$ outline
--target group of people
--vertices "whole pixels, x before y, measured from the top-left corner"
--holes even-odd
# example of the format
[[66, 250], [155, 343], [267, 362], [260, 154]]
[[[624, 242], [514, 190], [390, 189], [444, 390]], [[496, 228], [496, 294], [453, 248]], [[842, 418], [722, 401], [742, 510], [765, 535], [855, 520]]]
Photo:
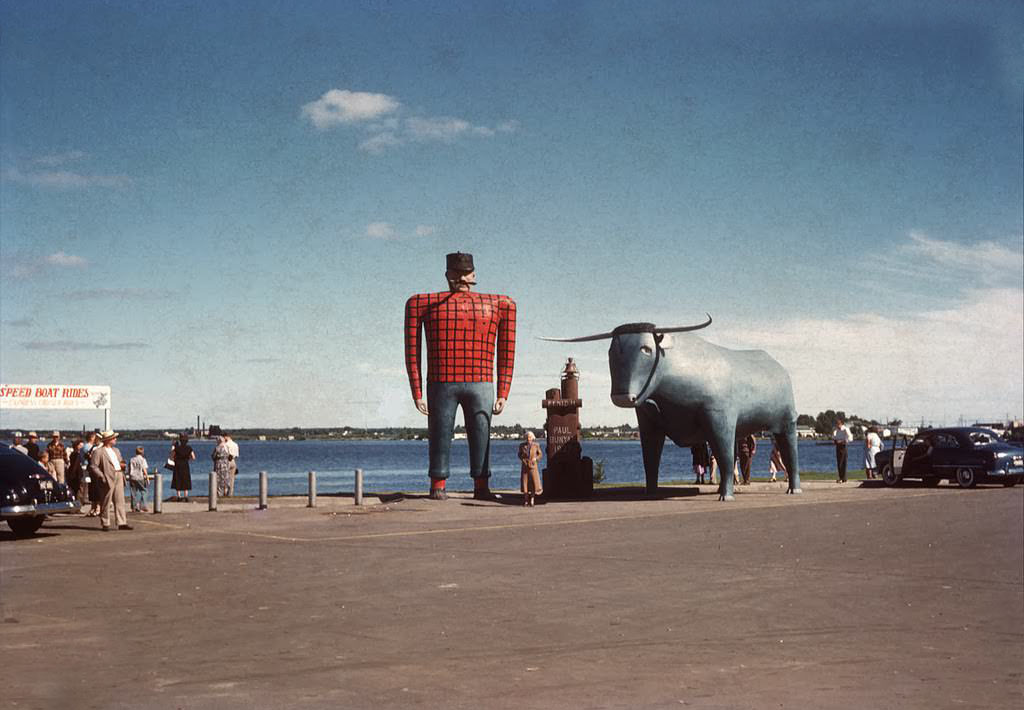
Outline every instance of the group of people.
[[[841, 417], [837, 421], [832, 437], [836, 450], [837, 472], [838, 472], [837, 483], [847, 483], [847, 475], [848, 445], [854, 439], [852, 432]], [[877, 427], [868, 427], [865, 437], [865, 454], [864, 463], [867, 480], [878, 478], [875, 456], [881, 451], [884, 446]]]
[[[752, 434], [736, 439], [733, 472], [734, 485], [749, 485], [753, 460], [757, 449], [757, 441]], [[709, 449], [708, 444], [705, 442], [691, 447], [692, 469], [695, 476], [694, 484], [715, 484], [715, 472], [720, 470], [715, 457]], [[776, 482], [779, 473], [783, 474], [783, 480], [788, 480], [788, 474], [776, 442], [773, 441], [773, 447], [770, 456], [769, 471], [771, 475], [770, 482]]]
[[[33, 459], [60, 484], [65, 484], [81, 503], [89, 502], [89, 509], [83, 513], [86, 517], [98, 517], [103, 530], [111, 530], [115, 524], [119, 530], [132, 530], [127, 523], [125, 507], [125, 489], [127, 485], [131, 511], [147, 513], [146, 496], [150, 479], [150, 470], [143, 445], [136, 447], [134, 456], [126, 462], [116, 445], [118, 436], [115, 431], [94, 432], [72, 439], [70, 447], [65, 446], [60, 431], [53, 431], [51, 441], [44, 447], [40, 446], [38, 433], [31, 431], [23, 438], [21, 432], [15, 432], [12, 438], [12, 448]], [[238, 446], [228, 434], [220, 437], [213, 453], [213, 463], [217, 478], [218, 495], [232, 496], [237, 472]], [[178, 494], [175, 499], [187, 501], [191, 487], [190, 462], [197, 458], [183, 433], [173, 444], [167, 467], [173, 470], [172, 487]]]
[[[177, 494], [172, 500], [188, 502], [192, 486], [191, 475], [191, 462], [196, 459], [195, 452], [189, 444], [189, 436], [182, 434], [172, 444], [171, 452], [164, 467], [173, 471], [171, 485]], [[237, 460], [239, 456], [239, 447], [229, 434], [218, 436], [217, 444], [212, 454], [213, 466], [217, 481], [217, 492], [219, 496], [228, 497], [233, 496], [235, 479], [237, 475]]]

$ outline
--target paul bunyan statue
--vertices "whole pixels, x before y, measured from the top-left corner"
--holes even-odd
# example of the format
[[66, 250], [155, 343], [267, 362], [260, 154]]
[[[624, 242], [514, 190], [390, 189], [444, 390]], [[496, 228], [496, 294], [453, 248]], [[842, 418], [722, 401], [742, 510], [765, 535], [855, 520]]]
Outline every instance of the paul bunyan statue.
[[[503, 412], [510, 390], [514, 363], [516, 331], [516, 304], [509, 296], [473, 292], [477, 280], [472, 254], [458, 252], [446, 255], [447, 291], [416, 294], [407, 299], [405, 310], [405, 360], [413, 400], [417, 409], [428, 418], [430, 499], [445, 500], [456, 409], [462, 406], [469, 448], [470, 472], [474, 482], [474, 499], [491, 499], [489, 453], [491, 416]], [[422, 390], [422, 330], [425, 335], [427, 354], [426, 399]], [[497, 357], [497, 381], [495, 398], [495, 353]]]

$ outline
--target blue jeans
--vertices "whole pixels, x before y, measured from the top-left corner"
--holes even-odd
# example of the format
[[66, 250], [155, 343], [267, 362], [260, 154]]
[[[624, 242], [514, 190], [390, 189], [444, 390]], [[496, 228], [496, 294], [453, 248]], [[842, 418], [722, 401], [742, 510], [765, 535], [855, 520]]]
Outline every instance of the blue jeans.
[[451, 442], [454, 431], [456, 408], [462, 406], [469, 448], [471, 478], [489, 478], [489, 434], [494, 398], [494, 385], [490, 382], [472, 382], [468, 383], [450, 382], [427, 382], [427, 392], [429, 443], [429, 475], [431, 479], [447, 479], [449, 473]]

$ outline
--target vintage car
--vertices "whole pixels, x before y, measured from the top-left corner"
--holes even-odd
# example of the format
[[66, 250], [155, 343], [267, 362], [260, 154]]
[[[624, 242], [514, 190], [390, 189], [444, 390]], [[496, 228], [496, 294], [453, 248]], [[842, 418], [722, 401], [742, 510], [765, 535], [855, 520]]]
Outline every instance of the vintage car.
[[75, 512], [80, 510], [80, 504], [66, 486], [57, 482], [36, 462], [26, 455], [5, 445], [0, 445], [0, 520], [6, 521], [16, 536], [30, 536], [36, 532], [49, 514], [64, 512]]
[[962, 488], [970, 488], [981, 482], [997, 482], [1007, 486], [1013, 486], [1024, 478], [1024, 447], [1003, 440], [993, 430], [977, 427], [922, 429], [904, 446], [894, 445], [876, 455], [876, 463], [884, 483], [892, 487], [905, 478], [921, 479], [926, 485], [936, 485], [945, 479], [954, 481]]

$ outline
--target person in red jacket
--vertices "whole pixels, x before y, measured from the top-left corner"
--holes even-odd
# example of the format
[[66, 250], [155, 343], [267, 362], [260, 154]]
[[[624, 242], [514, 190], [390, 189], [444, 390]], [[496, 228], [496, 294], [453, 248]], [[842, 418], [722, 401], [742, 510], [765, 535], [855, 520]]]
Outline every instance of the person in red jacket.
[[[469, 447], [470, 472], [474, 482], [474, 499], [491, 498], [489, 487], [489, 452], [491, 415], [503, 412], [509, 392], [513, 374], [516, 328], [516, 303], [506, 295], [473, 293], [476, 280], [472, 254], [453, 253], [446, 256], [448, 291], [412, 295], [405, 306], [405, 360], [413, 400], [417, 409], [428, 416], [430, 499], [446, 499], [445, 487], [449, 472], [450, 450], [457, 407], [462, 405]], [[427, 357], [426, 400], [423, 396], [421, 370], [423, 363], [421, 329], [425, 334]], [[495, 354], [497, 358], [497, 395], [495, 399]]]

